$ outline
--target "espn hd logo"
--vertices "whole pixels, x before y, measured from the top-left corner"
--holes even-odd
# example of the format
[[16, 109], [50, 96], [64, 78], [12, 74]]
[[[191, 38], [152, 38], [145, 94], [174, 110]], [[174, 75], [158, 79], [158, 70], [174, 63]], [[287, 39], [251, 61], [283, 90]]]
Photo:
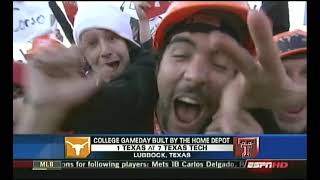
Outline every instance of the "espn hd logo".
[[64, 141], [65, 147], [65, 158], [84, 158], [88, 157], [91, 152], [91, 148], [90, 137], [65, 137]]
[[251, 169], [284, 169], [288, 168], [289, 164], [287, 161], [275, 160], [247, 160], [246, 163], [245, 167]]

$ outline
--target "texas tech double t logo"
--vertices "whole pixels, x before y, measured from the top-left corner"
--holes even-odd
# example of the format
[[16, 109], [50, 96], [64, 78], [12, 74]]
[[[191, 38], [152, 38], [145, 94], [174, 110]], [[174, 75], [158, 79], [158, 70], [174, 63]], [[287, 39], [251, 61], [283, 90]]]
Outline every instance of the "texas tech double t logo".
[[259, 149], [259, 137], [234, 137], [234, 153], [236, 157], [245, 158], [254, 158], [258, 155]]

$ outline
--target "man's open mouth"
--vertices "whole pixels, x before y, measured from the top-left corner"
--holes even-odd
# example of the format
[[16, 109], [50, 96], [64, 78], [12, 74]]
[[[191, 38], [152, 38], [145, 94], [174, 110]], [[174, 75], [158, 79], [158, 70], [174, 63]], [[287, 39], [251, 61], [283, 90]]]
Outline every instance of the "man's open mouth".
[[178, 120], [185, 123], [190, 123], [195, 120], [199, 118], [201, 116], [203, 109], [203, 107], [200, 102], [193, 98], [185, 96], [183, 96], [176, 98], [174, 101], [174, 108], [175, 114]]
[[106, 65], [111, 67], [114, 71], [117, 70], [120, 64], [120, 61], [111, 61], [113, 62], [109, 62], [105, 63]]

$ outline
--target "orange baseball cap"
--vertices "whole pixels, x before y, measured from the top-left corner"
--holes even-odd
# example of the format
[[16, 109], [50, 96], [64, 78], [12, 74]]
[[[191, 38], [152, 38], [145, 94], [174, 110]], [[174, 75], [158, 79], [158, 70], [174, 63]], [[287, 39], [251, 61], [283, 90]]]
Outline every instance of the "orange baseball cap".
[[296, 30], [284, 32], [276, 35], [273, 38], [277, 45], [280, 51], [280, 57], [283, 58], [287, 57], [291, 55], [299, 54], [304, 53], [307, 51], [307, 33], [304, 31], [297, 29]]
[[[247, 2], [243, 1], [174, 1], [169, 7], [167, 11], [165, 16], [159, 25], [155, 33], [154, 40], [154, 49], [161, 49], [165, 43], [165, 39], [168, 35], [168, 31], [174, 26], [183, 22], [189, 18], [191, 18], [194, 14], [203, 10], [216, 10], [221, 11], [238, 16], [241, 22], [247, 27], [247, 15], [249, 10], [249, 6]], [[245, 47], [252, 53], [256, 52], [255, 51], [254, 45], [249, 33], [248, 29], [246, 27], [246, 33], [240, 36], [245, 36], [245, 43], [244, 41]]]

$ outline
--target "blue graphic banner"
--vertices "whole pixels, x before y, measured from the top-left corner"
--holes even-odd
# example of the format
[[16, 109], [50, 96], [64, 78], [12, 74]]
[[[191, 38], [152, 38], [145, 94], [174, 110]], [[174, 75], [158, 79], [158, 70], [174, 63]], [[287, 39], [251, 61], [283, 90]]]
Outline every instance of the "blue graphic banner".
[[[150, 137], [158, 138], [165, 137], [187, 137], [191, 138], [196, 137], [240, 137], [238, 138], [246, 137], [259, 137], [259, 143], [258, 152], [254, 159], [293, 159], [302, 160], [307, 159], [307, 139], [306, 135], [265, 135], [225, 135], [175, 135], [177, 136], [169, 135], [115, 135], [91, 134], [89, 135], [77, 135], [74, 137]], [[13, 144], [13, 160], [24, 159], [34, 160], [41, 159], [48, 159], [52, 160], [57, 159], [65, 159], [65, 150], [66, 146], [64, 141], [66, 136], [60, 135], [14, 135]], [[174, 152], [177, 153], [183, 153], [186, 155], [184, 156], [176, 158], [170, 156], [167, 160], [187, 159], [190, 160], [223, 160], [242, 159], [235, 156], [234, 147], [232, 150], [232, 146], [235, 147], [237, 142], [233, 141], [233, 144], [229, 144], [229, 148], [231, 145], [231, 150], [211, 151], [192, 151]], [[97, 152], [95, 151], [90, 154], [86, 159], [104, 159], [133, 160], [134, 153], [139, 153], [139, 151], [135, 152], [124, 152], [110, 151], [106, 152], [102, 151]], [[170, 151], [164, 151], [165, 155], [169, 155]], [[153, 159], [152, 157], [150, 158], [140, 158], [140, 160], [147, 159]]]

